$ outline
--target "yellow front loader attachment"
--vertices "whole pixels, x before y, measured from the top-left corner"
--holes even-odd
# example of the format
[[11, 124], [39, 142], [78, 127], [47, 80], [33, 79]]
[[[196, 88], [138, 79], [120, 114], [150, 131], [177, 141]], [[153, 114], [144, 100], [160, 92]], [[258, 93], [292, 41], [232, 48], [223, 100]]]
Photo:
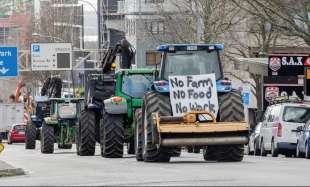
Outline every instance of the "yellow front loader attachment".
[[195, 111], [184, 114], [186, 115], [180, 117], [168, 116], [160, 116], [157, 112], [154, 116], [154, 121], [156, 125], [159, 140], [154, 141], [161, 146], [169, 147], [182, 146], [197, 146], [220, 145], [240, 145], [248, 143], [249, 125], [244, 122], [217, 122], [215, 117], [213, 114], [206, 111]]

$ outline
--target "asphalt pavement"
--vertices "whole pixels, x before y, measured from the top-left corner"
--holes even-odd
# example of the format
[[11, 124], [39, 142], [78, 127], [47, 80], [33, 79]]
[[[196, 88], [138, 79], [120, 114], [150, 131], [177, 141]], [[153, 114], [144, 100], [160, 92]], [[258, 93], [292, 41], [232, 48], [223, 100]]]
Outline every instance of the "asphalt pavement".
[[75, 149], [69, 150], [60, 150], [55, 148], [55, 154], [49, 155], [40, 154], [39, 146], [36, 150], [24, 150], [24, 144], [14, 144], [12, 145], [7, 145], [5, 150], [0, 156], [0, 160], [5, 162], [17, 168], [24, 168], [26, 175], [10, 177], [4, 177], [0, 179], [0, 185], [8, 186], [11, 185], [38, 185], [42, 186], [51, 185], [75, 185], [89, 186], [98, 185], [127, 185], [134, 186], [141, 185], [143, 186], [148, 185], [152, 186], [156, 185], [182, 185], [186, 186], [193, 185], [210, 185], [214, 186], [221, 185], [282, 185], [309, 185], [308, 176], [309, 176], [310, 160], [295, 158], [287, 158], [283, 157], [277, 158], [253, 156], [245, 156], [244, 161], [235, 163], [225, 163], [207, 162], [203, 161], [202, 154], [197, 154], [182, 152], [181, 157], [175, 158], [169, 163], [152, 163], [136, 162], [134, 155], [126, 155], [121, 159], [110, 159], [102, 158], [99, 154], [99, 146], [97, 146], [96, 156], [88, 157], [78, 157], [75, 153]]

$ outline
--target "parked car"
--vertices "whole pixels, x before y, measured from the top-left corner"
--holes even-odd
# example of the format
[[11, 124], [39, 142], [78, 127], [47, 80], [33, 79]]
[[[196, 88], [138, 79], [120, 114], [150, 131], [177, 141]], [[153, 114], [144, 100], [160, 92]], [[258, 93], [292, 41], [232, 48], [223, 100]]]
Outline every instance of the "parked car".
[[296, 150], [296, 157], [307, 157], [305, 158], [310, 159], [310, 124], [310, 120], [308, 120], [306, 124], [303, 126], [299, 126], [296, 130], [298, 137], [297, 145]]
[[16, 124], [12, 125], [12, 126], [9, 132], [8, 137], [8, 144], [11, 144], [17, 142], [25, 142], [25, 133], [26, 125], [23, 123], [19, 124]]
[[248, 154], [251, 155], [260, 155], [259, 143], [260, 137], [260, 132], [262, 124], [260, 121], [260, 124], [259, 122], [253, 131], [250, 135], [248, 147]]
[[286, 102], [272, 105], [267, 108], [265, 113], [263, 119], [260, 136], [260, 152], [261, 156], [266, 156], [269, 152], [273, 157], [277, 157], [279, 154], [283, 154], [286, 156], [291, 156], [296, 153], [297, 137], [296, 130], [299, 126], [303, 126], [310, 116], [310, 104], [304, 103], [298, 103]]

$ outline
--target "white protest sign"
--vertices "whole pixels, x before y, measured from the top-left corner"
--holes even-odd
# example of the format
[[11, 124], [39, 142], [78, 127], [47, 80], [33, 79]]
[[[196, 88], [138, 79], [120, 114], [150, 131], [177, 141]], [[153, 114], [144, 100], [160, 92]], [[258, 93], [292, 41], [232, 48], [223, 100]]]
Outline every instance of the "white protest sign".
[[174, 116], [181, 116], [185, 113], [195, 110], [202, 110], [210, 112], [217, 116], [218, 110], [219, 109], [218, 102], [218, 97], [217, 93], [216, 84], [215, 74], [208, 74], [204, 75], [199, 75], [177, 76], [169, 76], [170, 96], [171, 104]]

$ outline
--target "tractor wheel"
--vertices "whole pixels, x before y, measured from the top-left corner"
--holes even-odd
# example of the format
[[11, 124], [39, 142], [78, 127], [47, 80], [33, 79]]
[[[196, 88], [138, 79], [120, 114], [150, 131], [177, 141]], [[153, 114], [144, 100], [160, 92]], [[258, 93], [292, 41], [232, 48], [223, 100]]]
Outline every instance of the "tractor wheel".
[[76, 145], [76, 153], [79, 157], [80, 155], [80, 148], [79, 150], [80, 144], [80, 137], [79, 139], [80, 132], [79, 134], [80, 130], [79, 131], [80, 127], [80, 121], [78, 121], [78, 124], [76, 126], [75, 141]]
[[72, 149], [72, 144], [58, 144], [58, 148], [61, 149]]
[[61, 96], [62, 84], [62, 80], [59, 78], [55, 77], [53, 78], [49, 78], [45, 81], [43, 86], [41, 90], [41, 95], [43, 96], [47, 96], [53, 98], [60, 98]]
[[78, 155], [83, 156], [92, 156], [95, 154], [96, 138], [95, 130], [96, 128], [96, 119], [95, 112], [93, 111], [86, 110], [81, 113], [79, 121], [79, 127], [77, 131], [78, 135], [76, 136], [78, 137], [77, 144], [78, 148], [76, 149], [79, 151]]
[[217, 161], [217, 155], [218, 149], [217, 151], [217, 146], [207, 146], [207, 147], [203, 149], [203, 156], [205, 161]]
[[154, 92], [148, 92], [144, 97], [143, 108], [144, 112], [143, 113], [144, 135], [143, 152], [144, 161], [149, 162], [169, 162], [170, 160], [171, 154], [171, 150], [167, 149], [164, 147], [157, 147], [153, 142], [153, 135], [155, 135], [156, 137], [157, 131], [155, 124], [154, 126], [153, 114], [157, 112], [161, 115], [171, 115], [171, 109], [170, 100], [169, 96], [165, 96], [165, 95]]
[[47, 78], [43, 85], [43, 86], [41, 90], [41, 96], [45, 96], [48, 95], [48, 90], [50, 86], [51, 80], [51, 78]]
[[56, 78], [56, 77], [52, 79], [51, 83], [50, 92], [50, 96], [53, 98], [60, 98], [61, 96], [62, 84], [62, 80], [60, 78]]
[[[244, 110], [242, 98], [240, 93], [233, 91], [232, 92], [221, 95], [218, 97], [219, 103], [218, 121], [223, 122], [237, 122], [244, 121]], [[244, 145], [226, 145], [224, 146], [216, 146], [216, 148], [212, 148], [210, 149], [215, 151], [215, 153], [211, 153], [210, 151], [205, 150], [204, 153], [204, 158], [214, 158], [214, 155], [216, 155], [217, 161], [242, 161], [244, 156]], [[210, 155], [205, 155], [207, 154], [212, 154]]]
[[226, 146], [220, 146], [218, 147], [217, 156], [217, 161], [222, 162], [236, 162], [241, 161], [243, 160], [244, 152], [244, 145], [228, 145]]
[[136, 160], [139, 161], [143, 161], [143, 133], [144, 129], [142, 121], [142, 112], [141, 110], [137, 110], [135, 115], [136, 117], [135, 134], [135, 150]]
[[104, 113], [103, 118], [103, 119], [100, 124], [100, 136], [101, 154], [103, 157], [110, 158], [119, 158], [123, 157], [124, 141], [124, 116], [122, 115], [115, 115]]
[[54, 152], [54, 144], [55, 140], [54, 129], [53, 127], [44, 123], [43, 124], [41, 130], [41, 152], [45, 154], [50, 154]]
[[36, 145], [36, 138], [37, 130], [35, 125], [33, 124], [29, 124], [26, 126], [25, 135], [25, 149], [35, 149]]

